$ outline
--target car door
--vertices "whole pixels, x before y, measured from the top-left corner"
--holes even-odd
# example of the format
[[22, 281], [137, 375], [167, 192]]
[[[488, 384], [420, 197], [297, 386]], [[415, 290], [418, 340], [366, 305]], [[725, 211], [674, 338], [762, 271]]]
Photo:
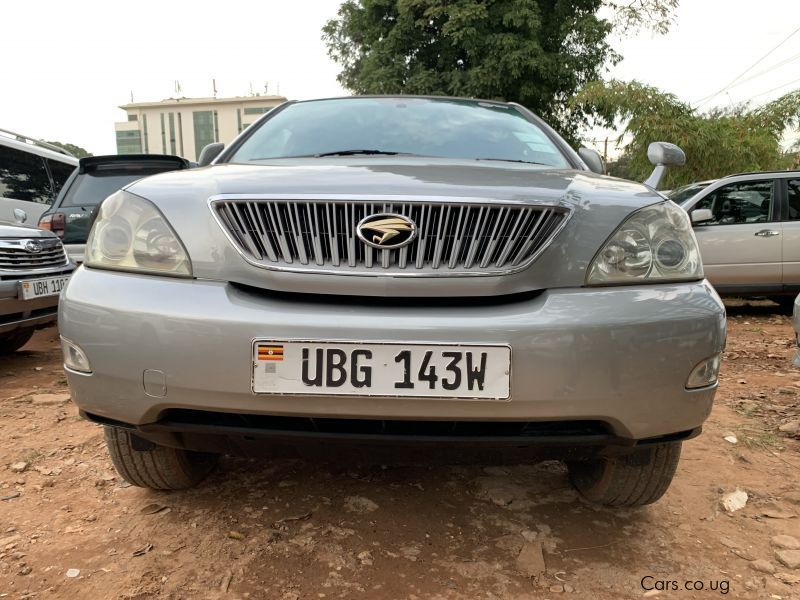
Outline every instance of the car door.
[[790, 291], [800, 291], [800, 172], [796, 177], [784, 179], [784, 196], [786, 200], [783, 212], [782, 234], [783, 268], [783, 284]]
[[782, 283], [782, 233], [777, 195], [776, 182], [771, 178], [725, 183], [711, 187], [689, 210], [710, 209], [714, 219], [695, 225], [695, 232], [700, 248], [706, 276], [720, 291], [729, 292], [762, 291], [766, 292], [780, 290]]
[[0, 145], [0, 219], [9, 222], [24, 222], [36, 224], [41, 214], [46, 210], [53, 200], [51, 180], [42, 157], [11, 147]]

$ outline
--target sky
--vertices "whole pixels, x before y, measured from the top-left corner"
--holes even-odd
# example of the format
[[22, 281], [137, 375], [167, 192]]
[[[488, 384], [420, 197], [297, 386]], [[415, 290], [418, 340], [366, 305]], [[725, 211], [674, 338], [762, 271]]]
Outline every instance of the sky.
[[[323, 24], [335, 15], [341, 0], [232, 0], [209, 4], [170, 0], [140, 0], [134, 3], [84, 0], [77, 11], [75, 3], [48, 0], [3, 3], [0, 47], [3, 63], [0, 81], [0, 127], [38, 138], [74, 143], [96, 154], [115, 153], [114, 121], [125, 120], [125, 113], [117, 107], [133, 100], [154, 101], [175, 96], [175, 81], [179, 81], [182, 97], [211, 96], [213, 79], [220, 97], [267, 91], [298, 99], [344, 94], [336, 79], [338, 67], [329, 59], [320, 34]], [[670, 33], [659, 36], [645, 31], [611, 40], [625, 60], [609, 70], [609, 76], [624, 80], [637, 79], [694, 102], [717, 92], [750, 67], [737, 83], [702, 107], [749, 101], [759, 105], [800, 86], [800, 17], [795, 0], [768, 0], [757, 3], [741, 0], [682, 0]], [[781, 45], [759, 63], [752, 65], [783, 41]]]

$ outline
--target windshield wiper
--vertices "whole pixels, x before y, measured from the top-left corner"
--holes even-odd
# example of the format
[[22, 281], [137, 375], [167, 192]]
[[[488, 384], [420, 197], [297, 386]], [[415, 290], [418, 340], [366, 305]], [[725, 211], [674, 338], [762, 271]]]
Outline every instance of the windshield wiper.
[[510, 162], [527, 164], [531, 164], [547, 166], [552, 166], [545, 163], [539, 162], [522, 160], [516, 159], [494, 158], [477, 158], [474, 160], [485, 161], [495, 161]]
[[386, 151], [374, 149], [346, 149], [348, 150], [343, 150], [321, 153], [313, 155], [316, 157], [339, 156], [364, 155], [393, 155], [406, 154], [395, 151]]

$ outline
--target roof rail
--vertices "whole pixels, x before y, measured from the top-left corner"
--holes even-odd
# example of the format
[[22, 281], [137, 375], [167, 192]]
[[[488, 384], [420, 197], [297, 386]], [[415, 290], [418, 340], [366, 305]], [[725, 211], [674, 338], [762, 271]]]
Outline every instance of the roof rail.
[[27, 136], [8, 130], [0, 128], [0, 133], [14, 138], [19, 141], [32, 144], [73, 158], [77, 158], [73, 154], [61, 147]]

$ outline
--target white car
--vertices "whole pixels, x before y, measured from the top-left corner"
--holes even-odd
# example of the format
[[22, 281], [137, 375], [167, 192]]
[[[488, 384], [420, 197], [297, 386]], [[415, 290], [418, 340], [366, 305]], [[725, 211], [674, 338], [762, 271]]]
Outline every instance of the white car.
[[11, 353], [23, 346], [33, 334], [35, 329], [56, 320], [59, 297], [75, 266], [69, 259], [61, 242], [53, 233], [27, 225], [13, 225], [0, 221], [0, 355]]
[[36, 224], [43, 213], [53, 202], [64, 183], [78, 164], [78, 159], [59, 147], [0, 128], [0, 221]]
[[757, 172], [728, 176], [699, 187], [698, 192], [682, 200], [675, 195], [683, 189], [676, 190], [670, 197], [681, 205], [691, 216], [702, 257], [706, 276], [720, 294], [742, 296], [766, 296], [789, 309], [800, 289], [800, 171], [782, 171], [778, 172]]

